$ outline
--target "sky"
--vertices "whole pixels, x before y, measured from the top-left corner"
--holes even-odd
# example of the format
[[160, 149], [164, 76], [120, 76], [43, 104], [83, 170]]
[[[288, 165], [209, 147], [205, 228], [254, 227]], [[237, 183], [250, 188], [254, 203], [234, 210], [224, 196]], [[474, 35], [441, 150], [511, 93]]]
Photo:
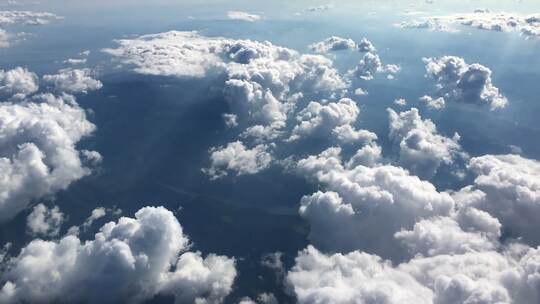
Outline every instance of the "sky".
[[538, 84], [540, 80], [540, 4], [533, 0], [283, 1], [111, 1], [0, 1], [0, 303], [197, 303], [220, 304], [331, 303], [410, 304], [507, 303], [526, 304], [540, 302], [540, 141]]

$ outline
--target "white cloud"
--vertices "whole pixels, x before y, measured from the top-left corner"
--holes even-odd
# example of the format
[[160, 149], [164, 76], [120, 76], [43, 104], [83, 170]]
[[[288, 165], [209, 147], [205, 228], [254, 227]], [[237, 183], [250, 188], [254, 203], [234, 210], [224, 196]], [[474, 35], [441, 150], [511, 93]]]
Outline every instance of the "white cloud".
[[421, 102], [425, 103], [428, 108], [434, 110], [440, 110], [444, 108], [446, 104], [445, 105], [445, 101], [443, 97], [433, 98], [429, 96], [425, 95], [424, 97], [423, 95], [420, 99]]
[[440, 192], [430, 183], [410, 174], [402, 168], [389, 165], [373, 164], [380, 156], [380, 149], [373, 147], [360, 152], [357, 160], [353, 158], [346, 164], [341, 160], [341, 148], [331, 148], [316, 156], [310, 156], [297, 162], [297, 172], [317, 182], [324, 191], [302, 198], [300, 210], [301, 216], [308, 220], [311, 227], [309, 238], [314, 245], [325, 250], [350, 251], [358, 249], [383, 255], [401, 256], [402, 246], [392, 241], [395, 233], [404, 229], [411, 229], [419, 219], [435, 216], [449, 216], [454, 210], [454, 200], [446, 193]]
[[32, 201], [65, 189], [73, 182], [90, 173], [90, 169], [84, 166], [80, 158], [80, 153], [75, 146], [82, 138], [90, 135], [96, 127], [86, 119], [85, 111], [79, 107], [72, 96], [66, 95], [56, 97], [50, 94], [42, 94], [33, 97], [29, 100], [23, 100], [16, 103], [6, 102], [0, 103], [0, 140], [2, 147], [0, 151], [0, 221], [4, 221], [12, 217], [27, 206]]
[[23, 98], [27, 95], [30, 95], [38, 91], [39, 87], [39, 81], [37, 76], [35, 73], [31, 72], [24, 68], [18, 67], [11, 70], [5, 71], [0, 69], [0, 97], [5, 97], [9, 98], [13, 97], [18, 98]]
[[31, 235], [35, 236], [54, 237], [58, 235], [60, 231], [61, 226], [64, 221], [64, 215], [57, 206], [51, 208], [47, 208], [44, 204], [39, 204], [34, 207], [32, 212], [28, 215], [27, 220], [27, 225], [28, 231]]
[[400, 67], [396, 65], [383, 65], [381, 60], [377, 54], [371, 52], [367, 52], [355, 68], [348, 73], [365, 80], [370, 80], [374, 78], [377, 73], [385, 73], [393, 77], [392, 75], [398, 73], [400, 69]]
[[520, 238], [525, 242], [535, 246], [540, 244], [540, 237], [538, 233], [540, 225], [537, 219], [540, 215], [540, 162], [515, 155], [486, 155], [479, 157], [472, 158], [469, 163], [469, 167], [477, 176], [473, 184], [454, 194], [455, 198], [460, 204], [473, 206], [486, 211], [499, 219], [503, 225], [509, 237]]
[[176, 303], [221, 303], [230, 292], [236, 273], [234, 259], [210, 254], [204, 259], [199, 252], [189, 252], [189, 240], [174, 215], [163, 207], [146, 207], [139, 210], [133, 218], [122, 217], [118, 221], [105, 224], [95, 236], [95, 239], [83, 242], [74, 236], [67, 236], [58, 241], [49, 241], [35, 240], [23, 248], [18, 256], [9, 261], [7, 270], [2, 275], [3, 286], [0, 290], [0, 301], [4, 303], [35, 302], [78, 302], [82, 301], [114, 303], [120, 301], [135, 303], [143, 302], [158, 294], [174, 296]]
[[352, 50], [357, 49], [357, 44], [353, 41], [355, 40], [340, 37], [336, 36], [332, 36], [324, 40], [310, 45], [309, 48], [313, 51], [317, 53], [327, 53], [331, 51]]
[[377, 256], [358, 251], [345, 254], [326, 254], [310, 246], [297, 256], [295, 265], [289, 272], [286, 278], [286, 284], [300, 303], [403, 303], [411, 304], [418, 303], [452, 304], [461, 303], [510, 303], [521, 304], [536, 303], [539, 299], [539, 280], [540, 268], [538, 264], [540, 257], [540, 250], [516, 244], [510, 246], [500, 253], [496, 251], [477, 251], [451, 255], [443, 254], [430, 257], [419, 256], [395, 266]]
[[253, 22], [261, 20], [261, 16], [256, 14], [253, 14], [241, 11], [229, 11], [227, 14], [228, 18], [232, 20], [239, 20], [244, 21]]
[[433, 303], [433, 294], [431, 290], [421, 285], [410, 275], [402, 271], [393, 268], [389, 262], [383, 260], [376, 256], [358, 252], [353, 252], [345, 255], [338, 253], [331, 255], [326, 255], [309, 245], [304, 251], [300, 252], [296, 260], [296, 264], [288, 274], [286, 283], [296, 296], [298, 303], [333, 303], [337, 304], [354, 303], [393, 304], [426, 304]]
[[399, 158], [399, 163], [413, 173], [425, 177], [429, 177], [433, 176], [441, 165], [451, 165], [457, 157], [461, 157], [466, 158], [467, 156], [462, 150], [459, 142], [460, 136], [456, 132], [452, 138], [445, 137], [439, 134], [434, 123], [430, 119], [422, 120], [418, 110], [415, 107], [408, 111], [397, 113], [391, 109], [388, 109], [389, 117], [390, 138], [394, 143], [398, 144], [400, 149]]
[[86, 93], [89, 91], [98, 90], [104, 85], [98, 80], [92, 78], [92, 71], [89, 69], [75, 69], [70, 68], [66, 69], [59, 70], [57, 74], [51, 75], [44, 75], [43, 78], [44, 83], [48, 84], [56, 91], [60, 92], [64, 92], [72, 94], [77, 93]]
[[336, 128], [351, 124], [355, 122], [360, 112], [356, 102], [348, 98], [343, 98], [338, 101], [325, 104], [313, 101], [308, 104], [303, 110], [299, 112], [296, 118], [298, 123], [292, 131], [289, 140], [294, 141], [309, 136], [322, 134], [324, 137]]
[[427, 75], [436, 81], [437, 94], [442, 97], [447, 101], [451, 100], [460, 102], [477, 104], [489, 106], [491, 110], [505, 107], [508, 101], [492, 83], [491, 76], [492, 73], [490, 69], [477, 63], [473, 64], [467, 64], [462, 57], [451, 56], [446, 56], [439, 58], [424, 58], [426, 66]]
[[272, 155], [266, 151], [270, 148], [266, 145], [258, 145], [250, 149], [244, 146], [243, 142], [238, 141], [230, 143], [226, 146], [214, 148], [211, 151], [211, 164], [209, 168], [202, 170], [213, 179], [216, 179], [228, 175], [228, 171], [233, 171], [238, 176], [248, 174], [253, 174], [265, 169], [269, 166], [272, 161]]
[[527, 37], [540, 37], [540, 15], [536, 14], [530, 15], [526, 15], [511, 13], [497, 13], [484, 10], [477, 10], [473, 13], [461, 14], [456, 14], [444, 16], [432, 16], [410, 21], [403, 22], [397, 25], [403, 28], [422, 28], [431, 30], [451, 32], [456, 32], [460, 30], [454, 26], [457, 25], [466, 26], [484, 30], [508, 32], [516, 31]]
[[119, 59], [122, 63], [133, 65], [136, 72], [144, 74], [183, 77], [209, 77], [217, 75], [225, 75], [226, 79], [223, 90], [225, 97], [231, 108], [231, 114], [237, 115], [238, 123], [250, 127], [260, 125], [265, 131], [259, 135], [273, 139], [285, 125], [298, 99], [302, 98], [304, 91], [329, 95], [336, 91], [344, 89], [349, 85], [332, 66], [332, 60], [319, 55], [301, 55], [293, 50], [273, 45], [268, 42], [203, 37], [194, 32], [172, 32], [153, 35], [147, 35], [134, 39], [117, 41], [119, 48], [104, 50]]
[[354, 94], [357, 96], [363, 96], [368, 95], [368, 92], [361, 88], [357, 88], [356, 90], [355, 88]]

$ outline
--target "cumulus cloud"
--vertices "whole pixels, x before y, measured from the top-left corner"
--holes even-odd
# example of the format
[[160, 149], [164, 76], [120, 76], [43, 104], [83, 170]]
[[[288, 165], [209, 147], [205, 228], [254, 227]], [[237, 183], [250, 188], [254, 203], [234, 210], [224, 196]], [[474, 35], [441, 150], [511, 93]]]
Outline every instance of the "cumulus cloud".
[[339, 253], [331, 255], [325, 255], [310, 245], [304, 251], [300, 252], [296, 260], [296, 264], [287, 275], [286, 283], [295, 295], [299, 303], [354, 303], [421, 304], [427, 304], [432, 303], [433, 291], [418, 283], [410, 274], [393, 268], [391, 263], [384, 261], [376, 256], [358, 252], [354, 252], [344, 255]]
[[537, 232], [540, 228], [537, 218], [540, 214], [540, 162], [512, 154], [508, 155], [488, 155], [472, 158], [469, 163], [469, 169], [477, 175], [473, 185], [466, 187], [454, 194], [455, 198], [460, 204], [472, 206], [486, 211], [499, 219], [503, 225], [509, 237], [520, 238], [527, 243], [535, 246], [540, 244], [540, 238]]
[[459, 141], [460, 137], [456, 132], [452, 138], [445, 137], [439, 134], [434, 123], [430, 119], [422, 120], [418, 110], [415, 108], [412, 109], [398, 114], [393, 110], [388, 108], [389, 118], [389, 127], [390, 131], [389, 136], [392, 141], [399, 145], [399, 163], [413, 173], [425, 177], [429, 177], [433, 176], [441, 165], [451, 165], [457, 157], [467, 158], [467, 154], [462, 151]]
[[232, 20], [239, 20], [244, 21], [253, 22], [261, 20], [261, 16], [256, 14], [253, 14], [241, 11], [229, 11], [227, 14], [228, 18]]
[[371, 52], [367, 52], [355, 68], [350, 71], [350, 74], [362, 79], [367, 80], [372, 80], [376, 74], [381, 73], [385, 73], [390, 76], [391, 76], [399, 72], [400, 68], [399, 66], [392, 64], [388, 65], [384, 65], [381, 60], [377, 54]]
[[433, 98], [430, 96], [425, 95], [420, 98], [420, 101], [424, 103], [428, 109], [436, 110], [440, 110], [444, 108], [446, 104], [444, 99], [443, 97]]
[[211, 254], [204, 258], [200, 252], [189, 251], [189, 241], [178, 221], [171, 212], [162, 207], [145, 207], [138, 211], [134, 218], [122, 217], [116, 222], [109, 222], [102, 227], [93, 240], [82, 242], [75, 236], [67, 236], [57, 241], [34, 240], [22, 249], [19, 255], [9, 261], [7, 270], [2, 275], [3, 284], [0, 290], [0, 301], [4, 303], [37, 302], [52, 303], [61, 301], [74, 302], [123, 302], [140, 303], [159, 294], [174, 296], [176, 303], [221, 303], [230, 292], [236, 273], [234, 259]]
[[238, 141], [227, 144], [229, 145], [211, 149], [211, 164], [209, 168], [202, 170], [213, 179], [216, 179], [228, 175], [229, 171], [233, 172], [238, 176], [248, 174], [253, 174], [265, 169], [269, 166], [272, 161], [272, 155], [266, 151], [270, 148], [266, 145], [258, 145], [252, 148], [247, 148], [241, 141]]
[[538, 301], [539, 250], [515, 245], [501, 253], [491, 251], [475, 252], [453, 255], [439, 255], [432, 257], [424, 257], [420, 256], [396, 266], [376, 256], [357, 251], [346, 254], [325, 254], [310, 246], [298, 255], [295, 266], [288, 273], [286, 282], [300, 303], [350, 303], [354, 302], [367, 303], [433, 303], [442, 304], [465, 303], [511, 303], [524, 304]]
[[530, 15], [526, 15], [511, 13], [497, 13], [479, 9], [473, 13], [461, 14], [454, 14], [446, 16], [432, 16], [423, 18], [416, 20], [406, 21], [397, 25], [403, 28], [420, 28], [439, 31], [456, 32], [460, 30], [454, 25], [466, 26], [484, 30], [507, 32], [515, 31], [528, 38], [536, 37], [540, 37], [540, 15], [536, 14]]
[[323, 104], [313, 101], [308, 104], [303, 110], [299, 112], [296, 118], [298, 123], [293, 129], [289, 140], [297, 140], [304, 137], [312, 135], [316, 133], [326, 135], [336, 128], [351, 124], [355, 122], [360, 112], [360, 110], [356, 104], [356, 102], [348, 98], [344, 98], [336, 102], [331, 102], [327, 104]]
[[53, 206], [52, 208], [48, 208], [43, 204], [39, 204], [34, 207], [32, 212], [28, 215], [27, 220], [27, 228], [29, 233], [34, 236], [53, 237], [57, 236], [64, 221], [64, 214], [60, 210], [58, 206]]
[[2, 148], [0, 150], [0, 221], [5, 221], [12, 217], [27, 206], [31, 201], [48, 195], [52, 195], [58, 191], [65, 189], [73, 182], [90, 173], [90, 169], [85, 166], [80, 157], [80, 153], [75, 146], [82, 138], [90, 135], [96, 127], [87, 120], [85, 111], [78, 106], [74, 98], [68, 95], [56, 96], [49, 94], [34, 95], [30, 100], [23, 100], [15, 103], [9, 102], [0, 103], [0, 140]]
[[489, 106], [491, 110], [505, 107], [508, 102], [507, 98], [502, 95], [497, 87], [493, 86], [491, 77], [492, 71], [488, 68], [477, 63], [473, 64], [467, 64], [463, 58], [452, 56], [445, 56], [440, 58], [424, 58], [426, 66], [427, 75], [431, 78], [436, 81], [436, 89], [439, 97], [443, 97], [446, 101], [451, 100], [459, 102], [478, 104]]
[[298, 172], [318, 183], [325, 190], [301, 198], [300, 215], [308, 221], [311, 227], [309, 238], [314, 245], [321, 249], [335, 251], [351, 251], [359, 249], [383, 255], [400, 255], [401, 245], [392, 242], [395, 233], [404, 229], [411, 229], [419, 218], [428, 218], [434, 216], [448, 216], [453, 212], [454, 202], [449, 194], [437, 191], [431, 183], [421, 180], [404, 169], [390, 165], [374, 164], [380, 156], [380, 148], [374, 146], [359, 152], [356, 161], [353, 157], [348, 163], [341, 160], [341, 148], [331, 148], [318, 155], [299, 160], [296, 166]]
[[102, 83], [92, 77], [92, 70], [88, 69], [75, 69], [70, 68], [66, 69], [59, 70], [57, 74], [51, 75], [44, 75], [43, 78], [44, 83], [49, 85], [56, 91], [60, 92], [64, 92], [72, 94], [77, 93], [86, 93], [89, 91], [99, 90], [102, 86]]
[[[230, 108], [226, 116], [229, 126], [237, 125], [238, 139], [258, 146], [256, 154], [261, 156], [254, 167], [250, 163], [245, 167], [258, 169], [241, 170], [238, 164], [232, 166], [242, 174], [252, 174], [258, 172], [269, 164], [270, 156], [266, 153], [267, 147], [281, 141], [283, 144], [288, 137], [287, 133], [294, 127], [286, 128], [300, 110], [299, 105], [305, 105], [310, 97], [338, 99], [349, 85], [349, 81], [341, 76], [333, 66], [332, 60], [321, 55], [301, 54], [293, 50], [273, 45], [269, 42], [204, 37], [194, 32], [173, 32], [142, 36], [135, 39], [118, 40], [118, 48], [104, 50], [123, 63], [133, 67], [135, 72], [150, 75], [198, 78], [206, 77], [225, 80], [223, 84], [223, 95]], [[219, 150], [230, 151], [233, 147], [240, 148], [237, 143], [226, 150], [222, 147], [216, 147], [211, 152], [211, 159], [223, 154]], [[223, 170], [214, 171], [223, 176]], [[365, 134], [353, 134], [358, 138]]]
[[23, 98], [27, 95], [30, 95], [38, 91], [39, 87], [39, 81], [37, 76], [35, 73], [31, 72], [24, 68], [18, 67], [9, 71], [0, 70], [0, 97], [10, 98], [12, 97], [19, 98]]
[[355, 40], [340, 37], [336, 36], [332, 36], [324, 40], [313, 44], [308, 47], [312, 50], [317, 53], [326, 53], [331, 51], [352, 50], [357, 49], [357, 44], [353, 41]]

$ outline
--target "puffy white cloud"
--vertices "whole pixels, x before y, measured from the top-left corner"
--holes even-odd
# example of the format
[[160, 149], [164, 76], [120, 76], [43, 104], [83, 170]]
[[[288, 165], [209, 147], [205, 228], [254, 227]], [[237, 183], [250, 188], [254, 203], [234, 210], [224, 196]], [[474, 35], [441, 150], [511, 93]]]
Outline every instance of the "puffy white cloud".
[[75, 93], [87, 93], [88, 91], [99, 90], [103, 86], [101, 82], [97, 80], [92, 77], [92, 71], [89, 69], [75, 69], [69, 68], [65, 69], [59, 70], [57, 74], [51, 75], [44, 75], [43, 80], [46, 84], [50, 85], [53, 89], [59, 92], [64, 92], [72, 94]]
[[133, 39], [116, 41], [120, 46], [115, 49], [106, 49], [105, 52], [113, 55], [123, 63], [134, 66], [135, 71], [142, 74], [184, 77], [202, 77], [220, 75], [225, 76], [226, 80], [223, 87], [223, 93], [231, 109], [230, 114], [237, 115], [237, 121], [240, 125], [255, 129], [245, 130], [247, 137], [261, 136], [255, 140], [276, 139], [286, 125], [287, 119], [292, 115], [297, 101], [304, 97], [305, 92], [328, 96], [349, 86], [349, 82], [342, 78], [330, 59], [317, 55], [301, 55], [293, 50], [273, 45], [269, 42], [204, 37], [194, 32], [172, 32], [148, 35]]
[[386, 73], [390, 76], [399, 72], [400, 68], [399, 66], [391, 64], [392, 65], [384, 65], [378, 55], [371, 52], [367, 52], [355, 68], [348, 73], [365, 80], [370, 80], [374, 78], [376, 73]]
[[354, 94], [357, 96], [363, 96], [368, 95], [368, 92], [361, 88], [357, 88], [356, 90], [355, 88]]
[[540, 15], [536, 14], [530, 15], [526, 15], [511, 13], [497, 13], [484, 10], [477, 10], [473, 13], [463, 14], [455, 14], [444, 16], [433, 16], [427, 17], [417, 20], [403, 22], [397, 25], [403, 28], [423, 28], [431, 30], [453, 32], [460, 31], [454, 25], [466, 26], [484, 30], [500, 31], [507, 32], [516, 31], [527, 37], [536, 37], [540, 36]]
[[380, 257], [359, 252], [353, 252], [345, 255], [338, 253], [331, 255], [326, 255], [311, 246], [304, 250], [298, 254], [295, 265], [289, 272], [286, 279], [286, 283], [296, 297], [299, 303], [323, 303], [327, 304], [334, 303], [339, 304], [343, 303], [404, 304], [426, 304], [433, 303], [433, 294], [431, 290], [421, 285], [410, 275], [402, 271], [393, 268], [390, 262], [384, 261]]
[[310, 246], [297, 256], [295, 266], [287, 273], [286, 284], [300, 303], [423, 303], [446, 304], [469, 303], [514, 303], [519, 304], [536, 303], [539, 299], [539, 268], [540, 250], [515, 244], [508, 247], [502, 252], [492, 251], [468, 252], [461, 254], [442, 254], [430, 257], [419, 256], [395, 266], [377, 256], [358, 251], [345, 254], [325, 254]]
[[338, 101], [325, 104], [318, 102], [312, 101], [302, 110], [298, 114], [296, 118], [298, 123], [291, 132], [291, 136], [289, 140], [293, 141], [298, 139], [316, 134], [316, 133], [326, 135], [336, 128], [342, 127], [346, 125], [349, 125], [355, 122], [360, 112], [356, 102], [348, 98], [343, 98]]
[[82, 138], [90, 135], [96, 127], [87, 120], [85, 111], [79, 107], [72, 96], [66, 95], [59, 97], [48, 94], [35, 95], [31, 100], [23, 100], [15, 103], [7, 102], [0, 103], [0, 170], [0, 221], [4, 221], [12, 217], [27, 206], [32, 201], [65, 189], [73, 182], [90, 173], [90, 169], [82, 163], [76, 145]]
[[0, 70], [0, 97], [4, 97], [11, 98], [9, 97], [23, 98], [27, 95], [30, 95], [38, 91], [39, 87], [39, 81], [37, 76], [35, 73], [31, 72], [24, 68], [18, 67], [9, 71]]
[[229, 145], [211, 149], [211, 166], [207, 169], [203, 169], [204, 172], [209, 175], [213, 180], [227, 175], [229, 171], [233, 171], [237, 176], [256, 173], [268, 167], [272, 161], [272, 157], [270, 153], [266, 151], [270, 148], [266, 145], [258, 145], [250, 149], [244, 146], [243, 142], [238, 141], [227, 144]]
[[427, 75], [436, 81], [437, 94], [442, 97], [447, 101], [451, 100], [461, 102], [486, 105], [493, 109], [505, 107], [508, 101], [492, 83], [491, 76], [492, 73], [490, 69], [477, 63], [473, 64], [467, 64], [463, 58], [452, 56], [445, 56], [440, 58], [424, 58], [426, 66]]
[[317, 53], [326, 53], [331, 51], [352, 50], [357, 49], [357, 44], [353, 41], [355, 40], [340, 37], [336, 36], [332, 36], [324, 40], [313, 44], [308, 47], [312, 50]]
[[337, 126], [332, 129], [332, 134], [335, 138], [339, 142], [347, 144], [364, 143], [368, 143], [377, 140], [377, 135], [370, 131], [362, 129], [358, 130], [349, 124]]
[[444, 108], [446, 104], [445, 105], [445, 101], [443, 97], [433, 98], [429, 96], [425, 95], [424, 97], [423, 95], [420, 99], [421, 102], [425, 103], [428, 108], [434, 110], [440, 110]]
[[102, 227], [93, 240], [83, 242], [74, 236], [67, 236], [58, 241], [34, 240], [22, 249], [18, 256], [10, 260], [2, 277], [3, 286], [0, 290], [0, 301], [4, 303], [37, 302], [43, 303], [66, 302], [105, 302], [110, 303], [123, 302], [140, 303], [158, 294], [173, 295], [177, 303], [221, 303], [230, 292], [236, 273], [234, 259], [210, 254], [204, 259], [199, 252], [190, 252], [188, 239], [174, 215], [163, 207], [146, 207], [139, 210], [133, 218], [122, 217], [116, 222], [109, 222]]
[[395, 234], [396, 239], [404, 243], [412, 253], [427, 256], [433, 256], [443, 254], [460, 254], [469, 252], [488, 251], [495, 249], [496, 247], [498, 235], [494, 238], [490, 238], [488, 234], [482, 233], [464, 231], [457, 221], [449, 217], [437, 217], [430, 219], [425, 219], [420, 221], [415, 224], [412, 230], [403, 230]]
[[230, 11], [227, 13], [227, 17], [232, 20], [239, 20], [244, 21], [253, 22], [261, 20], [261, 16], [256, 14], [252, 14], [247, 12], [239, 11]]
[[454, 194], [456, 201], [463, 205], [473, 206], [486, 211], [500, 220], [509, 237], [519, 238], [528, 243], [534, 245], [540, 244], [540, 237], [538, 233], [540, 225], [537, 219], [540, 215], [540, 162], [515, 155], [487, 155], [473, 158], [469, 161], [469, 167], [477, 176], [473, 184]]
[[311, 227], [309, 238], [314, 245], [325, 250], [350, 251], [358, 249], [382, 255], [386, 258], [401, 256], [402, 246], [392, 241], [395, 233], [404, 229], [411, 230], [418, 219], [436, 216], [450, 216], [454, 209], [454, 202], [450, 195], [444, 192], [438, 192], [432, 184], [408, 173], [405, 169], [389, 165], [373, 164], [380, 156], [380, 148], [372, 147], [359, 153], [358, 159], [353, 158], [346, 164], [341, 160], [341, 148], [331, 148], [316, 156], [310, 156], [297, 162], [298, 172], [319, 183], [326, 192], [319, 192], [301, 199], [300, 215], [309, 221]]
[[28, 215], [27, 220], [27, 225], [28, 231], [31, 235], [38, 236], [53, 237], [58, 235], [60, 231], [61, 226], [64, 221], [64, 215], [57, 206], [51, 208], [47, 208], [44, 204], [39, 204], [34, 207], [32, 212]]
[[426, 177], [430, 177], [434, 175], [442, 164], [451, 165], [457, 157], [467, 158], [466, 153], [462, 152], [459, 142], [460, 136], [456, 132], [452, 138], [445, 137], [439, 134], [434, 123], [430, 119], [422, 120], [418, 110], [415, 107], [408, 111], [398, 113], [388, 108], [389, 118], [390, 139], [395, 143], [399, 145], [400, 150], [399, 159], [399, 163], [415, 174]]

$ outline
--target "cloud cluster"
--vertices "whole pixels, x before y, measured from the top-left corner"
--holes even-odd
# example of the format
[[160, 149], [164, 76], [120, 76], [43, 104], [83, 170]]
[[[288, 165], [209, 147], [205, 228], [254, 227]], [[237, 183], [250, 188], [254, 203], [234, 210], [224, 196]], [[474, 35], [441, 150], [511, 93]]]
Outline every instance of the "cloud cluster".
[[379, 56], [375, 53], [371, 52], [367, 52], [355, 68], [350, 71], [352, 75], [365, 80], [372, 80], [376, 74], [381, 73], [386, 73], [388, 78], [392, 79], [394, 74], [398, 73], [400, 71], [400, 67], [394, 64], [384, 65], [381, 60]]
[[45, 84], [52, 87], [55, 92], [64, 92], [72, 94], [79, 93], [86, 93], [90, 91], [98, 90], [102, 87], [102, 83], [98, 80], [93, 78], [93, 72], [89, 69], [75, 69], [70, 68], [59, 70], [57, 74], [43, 76], [43, 80]]
[[293, 141], [312, 136], [322, 136], [327, 137], [334, 133], [335, 137], [340, 141], [349, 143], [360, 142], [368, 142], [376, 139], [377, 137], [374, 133], [364, 130], [357, 130], [351, 125], [356, 121], [360, 111], [356, 103], [351, 99], [347, 98], [343, 98], [338, 101], [325, 104], [313, 101], [308, 104], [304, 109], [299, 112], [296, 118], [298, 124], [294, 127], [288, 140]]
[[519, 304], [534, 303], [539, 300], [539, 270], [540, 250], [513, 245], [501, 253], [490, 251], [469, 253], [457, 255], [439, 255], [432, 257], [417, 257], [408, 262], [394, 266], [391, 262], [383, 260], [377, 256], [357, 251], [346, 254], [325, 254], [310, 246], [298, 255], [295, 266], [288, 274], [286, 282], [297, 298], [299, 303], [369, 303], [401, 304], [426, 303], [448, 304], [465, 303], [514, 303]]
[[394, 238], [394, 234], [405, 228], [411, 229], [418, 219], [436, 216], [447, 216], [451, 214], [455, 203], [449, 194], [438, 192], [431, 183], [421, 180], [402, 168], [390, 165], [384, 165], [379, 162], [380, 149], [376, 148], [362, 149], [347, 162], [342, 160], [340, 148], [335, 147], [327, 150], [318, 155], [305, 158], [298, 161], [296, 171], [320, 184], [325, 190], [303, 197], [301, 201], [300, 213], [311, 225], [309, 237], [313, 245], [325, 250], [350, 251], [359, 249], [383, 255], [398, 255], [402, 245], [389, 241]]
[[441, 165], [451, 165], [457, 157], [462, 157], [466, 158], [466, 154], [462, 151], [459, 142], [460, 136], [456, 132], [452, 138], [445, 137], [439, 134], [434, 123], [430, 120], [422, 120], [417, 108], [413, 108], [408, 111], [398, 113], [388, 108], [389, 118], [390, 139], [399, 146], [399, 164], [408, 169], [414, 174], [424, 177], [432, 177]]
[[27, 206], [31, 201], [67, 188], [74, 181], [90, 173], [90, 169], [82, 163], [76, 144], [84, 137], [89, 136], [96, 127], [86, 119], [85, 111], [78, 106], [73, 97], [68, 95], [56, 96], [49, 94], [42, 94], [17, 103], [7, 102], [0, 103], [0, 142], [3, 146], [0, 150], [0, 221], [4, 221], [12, 217]]
[[[211, 152], [211, 168], [205, 171], [213, 177], [223, 176], [223, 170], [212, 170], [212, 168], [222, 167], [236, 170], [242, 174], [251, 174], [259, 171], [267, 166], [271, 157], [266, 151], [267, 147], [280, 141], [284, 143], [293, 127], [287, 128], [288, 123], [307, 101], [310, 95], [326, 98], [335, 98], [350, 85], [333, 66], [333, 62], [324, 56], [300, 54], [293, 50], [273, 45], [269, 42], [204, 37], [194, 32], [172, 32], [148, 35], [133, 39], [116, 41], [120, 47], [104, 50], [123, 63], [134, 67], [134, 71], [143, 74], [195, 78], [206, 77], [225, 78], [222, 90], [230, 110], [224, 117], [229, 127], [238, 126], [239, 138], [225, 147], [214, 148]], [[242, 169], [234, 160], [248, 155], [258, 155], [262, 157], [248, 157], [252, 164]], [[243, 143], [255, 147], [255, 153], [248, 152]], [[226, 165], [226, 159], [234, 163]], [[238, 143], [241, 138], [242, 144]]]
[[51, 208], [47, 208], [44, 204], [39, 204], [34, 207], [32, 212], [28, 215], [27, 220], [27, 225], [28, 231], [31, 235], [35, 236], [54, 237], [58, 235], [60, 231], [61, 226], [64, 221], [64, 215], [57, 206]]
[[227, 17], [232, 20], [238, 20], [242, 21], [253, 22], [261, 20], [261, 16], [256, 14], [252, 14], [247, 12], [239, 11], [230, 11], [227, 13]]
[[432, 16], [423, 18], [418, 20], [414, 20], [403, 22], [397, 25], [403, 28], [420, 28], [438, 31], [455, 32], [460, 30], [454, 26], [457, 25], [466, 26], [484, 30], [508, 32], [514, 31], [518, 32], [524, 36], [530, 38], [540, 36], [540, 15], [536, 14], [530, 15], [525, 15], [510, 13], [494, 13], [484, 10], [477, 10], [473, 13], [463, 14], [456, 14], [445, 16]]
[[[39, 93], [39, 84], [37, 75], [23, 68], [17, 68], [7, 71], [0, 70], [0, 98], [7, 100], [0, 103], [0, 181], [0, 221], [6, 221], [25, 208], [32, 202], [43, 197], [54, 195], [58, 191], [66, 189], [70, 184], [91, 172], [87, 165], [98, 164], [101, 157], [98, 152], [85, 150], [79, 151], [76, 146], [81, 139], [90, 135], [95, 130], [95, 126], [87, 120], [85, 111], [77, 104], [74, 96], [67, 94], [101, 87], [101, 83], [87, 76], [70, 80], [69, 85], [61, 85], [64, 81], [57, 79], [56, 95], [49, 93]], [[77, 81], [87, 82], [83, 87]]]
[[139, 303], [152, 298], [156, 295], [173, 295], [176, 303], [221, 303], [230, 292], [236, 275], [235, 260], [224, 256], [210, 255], [203, 257], [200, 252], [189, 251], [189, 241], [178, 221], [171, 212], [162, 207], [145, 207], [138, 211], [134, 218], [122, 217], [116, 222], [110, 222], [104, 225], [92, 240], [82, 241], [75, 236], [69, 235], [57, 241], [34, 240], [22, 249], [19, 255], [9, 260], [6, 271], [2, 275], [2, 285], [0, 289], [0, 302], [5, 303], [36, 302], [44, 303], [65, 302], [102, 302], [111, 303], [122, 302]]
[[504, 226], [507, 237], [520, 238], [527, 243], [535, 246], [540, 245], [540, 237], [537, 232], [540, 226], [536, 219], [540, 216], [540, 162], [522, 157], [518, 155], [486, 155], [470, 159], [469, 168], [476, 176], [474, 184], [461, 190], [454, 194], [456, 200], [465, 205], [469, 205], [488, 212], [498, 218]]
[[426, 65], [427, 76], [436, 81], [436, 94], [444, 100], [437, 99], [434, 101], [428, 97], [423, 98], [434, 107], [442, 107], [445, 101], [451, 100], [459, 102], [477, 104], [489, 106], [491, 109], [504, 108], [508, 102], [507, 98], [501, 94], [498, 88], [493, 85], [491, 77], [492, 71], [488, 68], [478, 63], [472, 64], [467, 64], [463, 58], [452, 56], [446, 56], [439, 58], [423, 58]]
[[30, 95], [38, 91], [39, 87], [39, 81], [37, 76], [35, 73], [31, 72], [24, 68], [18, 67], [11, 70], [3, 71], [5, 70], [0, 70], [0, 98], [23, 98], [27, 95]]
[[228, 144], [227, 146], [222, 147], [212, 148], [210, 157], [211, 161], [211, 164], [209, 168], [202, 170], [206, 173], [213, 179], [216, 179], [227, 175], [229, 171], [235, 172], [237, 176], [256, 173], [268, 167], [272, 161], [272, 156], [266, 151], [270, 148], [266, 145], [258, 145], [250, 149], [244, 146], [243, 142], [237, 141]]
[[309, 49], [317, 53], [327, 53], [332, 51], [351, 50], [357, 50], [361, 52], [375, 52], [376, 50], [372, 43], [364, 37], [358, 44], [353, 40], [336, 36], [332, 36], [324, 40], [310, 45]]
[[402, 169], [376, 161], [370, 165], [342, 161], [339, 148], [332, 148], [316, 156], [311, 156], [299, 161], [297, 168], [300, 172], [317, 181], [324, 189], [301, 199], [300, 213], [311, 224], [310, 239], [313, 245], [298, 254], [295, 265], [286, 275], [286, 285], [301, 303], [448, 303], [529, 303], [540, 301], [540, 248], [534, 248], [540, 243], [536, 232], [540, 228], [533, 220], [539, 216], [538, 175], [540, 163], [514, 155], [488, 155], [470, 159], [468, 168], [477, 176], [473, 184], [458, 191], [440, 192], [427, 181], [422, 181]]

